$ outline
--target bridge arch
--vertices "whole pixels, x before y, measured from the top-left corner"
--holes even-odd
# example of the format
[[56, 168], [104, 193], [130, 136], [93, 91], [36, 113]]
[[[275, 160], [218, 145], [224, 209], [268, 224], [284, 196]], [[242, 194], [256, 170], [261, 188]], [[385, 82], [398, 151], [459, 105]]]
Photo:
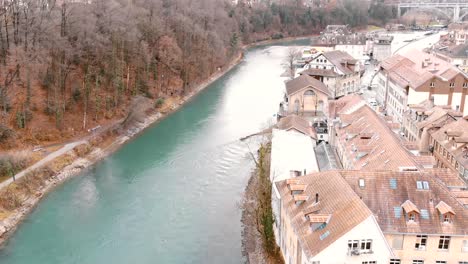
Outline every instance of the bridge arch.
[[439, 14], [446, 18], [455, 22], [463, 20], [468, 15], [466, 10], [468, 9], [468, 1], [464, 0], [452, 0], [424, 1], [422, 2], [418, 0], [401, 0], [398, 5], [398, 16], [411, 10], [422, 10], [420, 11], [429, 10], [434, 14]]
[[443, 11], [442, 9], [434, 7], [411, 7], [409, 8], [404, 8], [406, 9], [404, 13], [401, 14], [403, 15], [409, 13], [407, 12], [416, 11], [425, 12], [429, 12], [433, 14], [436, 13], [443, 16], [445, 19], [452, 20], [453, 18], [453, 14], [448, 14], [448, 13]]
[[[465, 17], [468, 18], [468, 10], [461, 10], [460, 13], [459, 20], [459, 21], [463, 21], [463, 20]], [[463, 15], [461, 12], [464, 12]]]

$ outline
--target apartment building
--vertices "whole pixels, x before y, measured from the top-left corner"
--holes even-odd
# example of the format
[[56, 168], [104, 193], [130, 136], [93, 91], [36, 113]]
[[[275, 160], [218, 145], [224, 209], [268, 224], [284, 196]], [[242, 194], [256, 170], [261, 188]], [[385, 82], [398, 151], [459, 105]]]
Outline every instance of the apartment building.
[[[406, 172], [390, 171], [365, 171], [346, 170], [314, 173], [274, 183], [274, 194], [279, 206], [275, 226], [279, 234], [278, 243], [287, 264], [300, 263], [316, 264], [339, 263], [385, 263], [400, 264], [429, 263], [464, 264], [468, 259], [468, 212], [448, 188], [446, 184], [454, 184], [461, 188], [466, 188], [465, 184], [452, 174], [434, 170]], [[442, 174], [444, 181], [438, 178]]]
[[448, 26], [448, 40], [455, 45], [468, 44], [468, 22], [461, 22], [459, 23], [453, 23]]
[[464, 264], [468, 259], [468, 210], [453, 195], [448, 186], [439, 178], [439, 174], [443, 174], [447, 182], [465, 188], [465, 184], [452, 173], [430, 171], [406, 172], [384, 171], [345, 171], [341, 173], [351, 187], [373, 213], [377, 219], [380, 229], [384, 233], [386, 240], [392, 249], [393, 257], [385, 263], [400, 264], [426, 263], [455, 264]]
[[402, 128], [401, 130], [406, 140], [413, 142], [417, 145], [417, 149], [421, 152], [429, 152], [430, 143], [429, 138], [430, 133], [433, 133], [445, 125], [458, 119], [462, 118], [462, 113], [454, 110], [449, 106], [434, 106], [432, 102], [428, 100], [420, 104], [414, 105], [410, 105], [408, 110], [404, 113], [403, 118]]
[[429, 140], [432, 152], [437, 162], [436, 165], [440, 168], [448, 168], [457, 173], [461, 177], [468, 180], [468, 122], [465, 117], [458, 120], [447, 124], [443, 126], [435, 132], [430, 134]]
[[278, 233], [278, 243], [286, 264], [349, 263], [387, 263], [391, 256], [391, 248], [386, 242], [384, 235], [380, 230], [376, 218], [360, 198], [350, 187], [338, 171], [330, 171], [326, 172], [315, 173], [278, 182], [274, 184], [274, 198], [277, 202], [278, 208], [274, 209], [278, 214], [274, 226]]
[[330, 92], [330, 97], [335, 98], [340, 97], [357, 91], [360, 89], [361, 75], [361, 66], [359, 62], [350, 55], [344, 51], [334, 50], [335, 51], [330, 51], [319, 54], [304, 66], [304, 70], [298, 74], [310, 76], [324, 83]]
[[403, 122], [403, 115], [408, 109], [408, 105], [414, 104], [418, 104], [426, 100], [433, 100], [435, 105], [448, 105], [467, 116], [468, 112], [467, 99], [468, 83], [468, 77], [459, 69], [447, 62], [433, 55], [416, 50], [413, 50], [403, 55], [395, 55], [385, 60], [380, 64], [380, 68], [376, 78], [377, 82], [376, 97], [377, 101], [384, 106], [387, 114], [394, 117], [397, 122]]

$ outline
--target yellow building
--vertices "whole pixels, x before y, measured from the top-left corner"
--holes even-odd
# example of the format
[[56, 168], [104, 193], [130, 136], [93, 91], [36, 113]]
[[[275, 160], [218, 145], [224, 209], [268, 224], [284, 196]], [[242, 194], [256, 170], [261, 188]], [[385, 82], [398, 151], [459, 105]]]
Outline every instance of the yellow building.
[[287, 82], [286, 83], [287, 109], [286, 108], [287, 114], [291, 114], [315, 116], [322, 116], [327, 114], [329, 92], [326, 86], [321, 82], [307, 75], [302, 75]]

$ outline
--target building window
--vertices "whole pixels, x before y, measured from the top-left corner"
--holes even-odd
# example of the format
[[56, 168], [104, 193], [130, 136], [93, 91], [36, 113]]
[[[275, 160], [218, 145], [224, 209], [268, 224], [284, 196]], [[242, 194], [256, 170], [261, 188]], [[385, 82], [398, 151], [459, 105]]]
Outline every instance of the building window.
[[464, 82], [466, 83], [463, 83], [463, 88], [468, 88], [468, 82]]
[[450, 236], [440, 236], [439, 245], [438, 244], [438, 249], [448, 250], [449, 248], [450, 240]]
[[468, 264], [468, 261], [459, 261], [458, 264]]
[[393, 240], [392, 241], [392, 248], [395, 249], [399, 250], [403, 248], [403, 236], [394, 236]]
[[367, 239], [363, 240], [361, 240], [361, 252], [366, 252], [371, 253], [372, 251], [372, 240], [370, 239], [365, 240]]
[[399, 259], [390, 259], [390, 263], [388, 264], [401, 264], [401, 260]]
[[424, 264], [424, 260], [413, 260], [412, 264]]
[[425, 250], [426, 248], [427, 239], [427, 235], [417, 235], [415, 246], [415, 249], [420, 250]]
[[436, 264], [447, 264], [447, 261], [436, 261]]
[[375, 264], [378, 262], [374, 261], [363, 261], [362, 264]]
[[304, 94], [304, 96], [314, 96], [315, 94], [315, 92], [311, 90], [307, 90]]
[[462, 252], [468, 252], [468, 240], [463, 240], [462, 243]]
[[423, 189], [428, 190], [429, 190], [429, 183], [426, 181], [421, 182], [423, 183]]
[[408, 216], [408, 221], [414, 222], [415, 220], [415, 214], [413, 213], [409, 213]]
[[430, 87], [435, 87], [435, 83], [433, 82], [431, 82], [430, 85]]
[[348, 240], [348, 250], [357, 250], [358, 248], [359, 241], [357, 240]]
[[449, 85], [449, 87], [454, 87], [455, 85], [454, 81], [453, 83], [452, 81]]
[[443, 223], [452, 223], [452, 218], [450, 214], [448, 213], [446, 214], [444, 214], [443, 217]]

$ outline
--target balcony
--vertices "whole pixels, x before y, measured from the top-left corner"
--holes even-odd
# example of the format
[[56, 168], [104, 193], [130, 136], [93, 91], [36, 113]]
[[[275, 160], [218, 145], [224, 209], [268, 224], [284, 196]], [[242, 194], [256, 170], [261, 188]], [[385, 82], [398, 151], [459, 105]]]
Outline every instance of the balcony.
[[348, 249], [347, 255], [350, 256], [357, 256], [365, 254], [372, 254], [375, 253], [371, 250], [367, 250], [353, 249]]

